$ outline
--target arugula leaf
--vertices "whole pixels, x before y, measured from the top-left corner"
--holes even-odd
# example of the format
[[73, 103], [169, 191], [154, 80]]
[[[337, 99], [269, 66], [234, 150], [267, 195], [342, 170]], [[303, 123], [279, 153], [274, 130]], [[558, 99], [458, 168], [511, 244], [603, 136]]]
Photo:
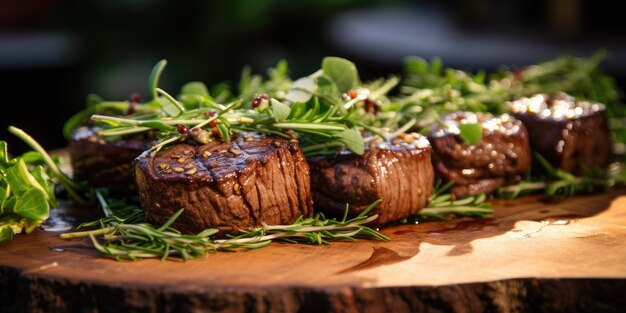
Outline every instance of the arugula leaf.
[[[13, 159], [9, 159], [5, 143], [0, 141], [0, 149], [3, 150], [0, 165], [0, 241], [11, 240], [14, 235], [24, 232], [28, 233], [32, 231], [48, 218], [51, 206], [58, 206], [54, 193], [55, 186], [47, 170], [58, 178], [62, 179], [56, 167], [57, 161], [52, 160], [43, 149], [31, 151]], [[29, 136], [20, 130], [18, 137], [22, 139], [30, 145], [40, 146]], [[9, 131], [15, 134], [15, 128], [9, 126]], [[46, 169], [40, 164], [47, 164]]]
[[334, 135], [334, 138], [346, 146], [346, 148], [358, 155], [362, 155], [364, 152], [364, 144], [365, 146], [364, 140], [360, 132], [355, 128], [347, 129], [338, 133]]
[[13, 210], [14, 213], [19, 215], [23, 217], [29, 218], [35, 220], [43, 220], [49, 218], [49, 211], [50, 207], [47, 201], [45, 192], [41, 190], [36, 188], [32, 188], [25, 192], [17, 201]]
[[[43, 187], [35, 178], [30, 172], [26, 165], [26, 164], [23, 159], [19, 159], [17, 167], [20, 173], [22, 179], [31, 187], [31, 186], [44, 192], [45, 192], [44, 188]], [[48, 196], [44, 194], [47, 201]]]
[[356, 67], [353, 63], [345, 59], [337, 57], [325, 57], [322, 62], [322, 69], [325, 75], [329, 76], [335, 83], [340, 92], [347, 92], [357, 87], [360, 83], [360, 81]]
[[272, 111], [274, 115], [276, 122], [281, 122], [287, 119], [288, 118], [291, 111], [291, 108], [288, 106], [273, 98], [271, 100]]
[[317, 82], [318, 90], [320, 94], [327, 95], [333, 97], [339, 97], [340, 93], [335, 83], [329, 76], [325, 75], [320, 75], [322, 76], [317, 77]]
[[193, 81], [194, 82], [189, 82], [184, 85], [181, 90], [181, 94], [186, 94], [202, 96], [210, 96], [207, 88], [205, 84], [201, 82]]
[[31, 188], [31, 186], [28, 181], [28, 180], [23, 177], [19, 167], [19, 163], [22, 163], [25, 168], [24, 162], [19, 158], [18, 164], [11, 167], [6, 170], [6, 175], [5, 179], [6, 179], [8, 185], [13, 193], [20, 194]]
[[42, 166], [37, 166], [31, 173], [32, 175], [43, 188], [47, 196], [48, 201], [51, 207], [59, 207], [54, 193], [54, 184]]
[[28, 151], [23, 154], [20, 157], [24, 162], [31, 165], [36, 164], [36, 165], [45, 164], [45, 162], [42, 156], [39, 152], [33, 151]]
[[307, 76], [294, 81], [285, 98], [291, 102], [305, 102], [309, 101], [317, 89], [318, 87], [316, 82], [314, 78], [310, 76]]
[[206, 107], [212, 102], [214, 101], [209, 92], [205, 84], [201, 82], [189, 82], [182, 87], [181, 92], [179, 96], [180, 101], [182, 102], [187, 109], [193, 109], [197, 108]]
[[12, 208], [15, 207], [18, 197], [16, 196], [10, 196], [3, 202], [1, 207], [2, 207], [3, 212], [12, 212]]
[[460, 132], [459, 136], [466, 142], [471, 145], [475, 145], [481, 140], [483, 131], [482, 126], [478, 123], [468, 123], [464, 124], [459, 125]]

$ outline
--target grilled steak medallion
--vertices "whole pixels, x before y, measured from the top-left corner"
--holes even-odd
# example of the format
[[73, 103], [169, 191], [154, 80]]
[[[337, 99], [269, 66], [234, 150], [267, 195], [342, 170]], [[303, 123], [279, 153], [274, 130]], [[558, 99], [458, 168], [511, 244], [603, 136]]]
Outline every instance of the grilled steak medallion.
[[[490, 192], [505, 184], [518, 181], [528, 171], [531, 164], [531, 155], [526, 128], [521, 122], [506, 114], [498, 117], [485, 113], [457, 112], [442, 117], [442, 123], [431, 125], [428, 137], [433, 149], [433, 161], [435, 170], [442, 179], [456, 182], [451, 191], [457, 196], [473, 195]], [[471, 145], [461, 139], [459, 125], [464, 123], [479, 123], [483, 129], [482, 137], [477, 144]]]
[[153, 142], [142, 138], [122, 139], [109, 142], [98, 136], [93, 128], [84, 126], [77, 129], [71, 134], [69, 141], [69, 150], [74, 177], [78, 180], [86, 180], [91, 186], [98, 187], [107, 187], [114, 195], [121, 196], [129, 196], [137, 194], [137, 189], [134, 177], [132, 175], [132, 163], [135, 158], [152, 146]]
[[289, 141], [257, 134], [249, 133], [236, 137], [230, 143], [215, 141], [199, 146], [184, 144], [176, 144], [153, 155], [148, 151], [135, 160], [135, 171], [142, 206], [146, 213], [146, 219], [150, 222], [158, 225], [163, 223], [177, 211], [184, 207], [184, 212], [173, 226], [186, 233], [196, 233], [208, 228], [217, 228], [225, 232], [236, 232], [241, 229], [248, 229], [263, 224], [290, 224], [300, 216], [309, 217], [313, 212], [313, 208], [310, 187], [309, 168], [296, 140]]
[[418, 212], [426, 203], [432, 192], [434, 176], [431, 160], [431, 149], [427, 140], [419, 134], [403, 134], [399, 137], [386, 142], [378, 138], [366, 145], [365, 153], [361, 156], [345, 151], [337, 155], [314, 157], [309, 158], [309, 163], [311, 167], [311, 181], [315, 206], [335, 216], [340, 216], [344, 214], [347, 202], [350, 204], [349, 215], [357, 215], [373, 202], [378, 199], [384, 199], [370, 214], [379, 214], [378, 218], [374, 223], [382, 225], [408, 217]]
[[604, 105], [596, 103], [580, 102], [564, 93], [551, 96], [542, 94], [508, 103], [508, 107], [512, 114], [522, 121], [528, 129], [531, 146], [551, 164], [566, 171], [580, 174], [586, 169], [605, 168], [609, 162], [611, 154], [611, 137]]

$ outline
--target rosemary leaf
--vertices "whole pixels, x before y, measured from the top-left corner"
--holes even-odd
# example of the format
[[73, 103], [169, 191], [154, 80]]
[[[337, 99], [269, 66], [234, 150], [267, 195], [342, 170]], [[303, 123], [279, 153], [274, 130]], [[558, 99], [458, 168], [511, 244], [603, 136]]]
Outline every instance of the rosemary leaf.
[[[308, 218], [300, 217], [292, 225], [266, 225], [248, 230], [241, 230], [240, 234], [223, 239], [215, 239], [211, 237], [218, 233], [218, 229], [208, 229], [194, 235], [188, 235], [182, 234], [171, 226], [184, 210], [179, 210], [163, 225], [156, 227], [146, 223], [132, 224], [122, 223], [127, 219], [133, 218], [132, 211], [133, 206], [119, 206], [123, 209], [112, 208], [112, 204], [106, 202], [101, 194], [97, 192], [98, 199], [107, 216], [98, 221], [82, 224], [81, 227], [101, 225], [97, 230], [62, 234], [60, 238], [68, 240], [89, 237], [93, 245], [100, 253], [113, 257], [118, 260], [136, 260], [148, 258], [173, 259], [189, 260], [203, 257], [210, 253], [221, 251], [235, 251], [243, 249], [256, 249], [264, 247], [276, 240], [291, 243], [327, 244], [332, 241], [352, 241], [358, 238], [384, 240], [389, 238], [364, 225], [375, 220], [378, 216], [366, 216], [382, 200], [377, 200], [356, 217], [347, 221], [345, 217], [341, 220], [329, 219], [320, 213]], [[115, 216], [121, 213], [126, 216]]]

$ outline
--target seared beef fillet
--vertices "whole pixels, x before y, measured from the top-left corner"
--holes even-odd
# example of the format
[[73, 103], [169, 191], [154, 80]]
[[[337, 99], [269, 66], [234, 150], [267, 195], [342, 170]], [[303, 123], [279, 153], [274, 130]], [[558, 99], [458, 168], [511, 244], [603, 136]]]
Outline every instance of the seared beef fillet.
[[153, 155], [148, 151], [135, 160], [135, 171], [142, 206], [146, 213], [146, 220], [159, 226], [181, 208], [186, 209], [173, 226], [186, 233], [196, 233], [208, 228], [217, 228], [224, 232], [233, 232], [265, 224], [290, 224], [300, 216], [309, 217], [313, 212], [313, 208], [310, 188], [309, 167], [296, 141], [290, 141], [249, 133], [235, 138], [229, 143], [215, 141], [201, 146], [193, 146], [186, 144], [176, 144]]
[[[531, 155], [526, 128], [522, 123], [509, 115], [505, 114], [498, 118], [486, 113], [457, 112], [442, 117], [442, 123], [431, 125], [428, 137], [433, 149], [433, 160], [435, 170], [442, 179], [455, 182], [452, 191], [456, 196], [472, 195], [490, 192], [505, 184], [517, 181], [528, 171], [531, 164]], [[481, 140], [477, 144], [471, 145], [461, 139], [459, 125], [465, 123], [479, 123], [482, 127], [483, 132]]]
[[605, 168], [608, 164], [611, 153], [611, 138], [604, 105], [595, 103], [577, 101], [572, 97], [562, 93], [551, 97], [542, 94], [508, 103], [508, 107], [512, 114], [522, 121], [527, 127], [532, 148], [541, 155], [551, 164], [566, 171], [579, 174], [583, 173], [584, 169]]
[[434, 176], [431, 160], [431, 149], [426, 139], [418, 134], [402, 135], [401, 138], [394, 138], [390, 143], [377, 139], [366, 145], [365, 153], [361, 156], [346, 152], [331, 156], [310, 157], [309, 162], [311, 169], [311, 181], [315, 206], [335, 216], [344, 215], [346, 203], [350, 204], [349, 214], [353, 216], [358, 214], [378, 198], [384, 200], [370, 214], [379, 214], [378, 218], [374, 223], [382, 225], [408, 217], [418, 212], [426, 203], [432, 192]]
[[97, 135], [93, 128], [89, 127], [80, 127], [73, 132], [69, 140], [69, 150], [74, 177], [78, 180], [86, 180], [89, 185], [96, 187], [108, 187], [111, 192], [115, 195], [121, 196], [126, 195], [137, 195], [137, 189], [134, 177], [132, 175], [132, 163], [135, 158], [152, 146], [153, 142], [145, 139], [122, 139], [109, 142]]

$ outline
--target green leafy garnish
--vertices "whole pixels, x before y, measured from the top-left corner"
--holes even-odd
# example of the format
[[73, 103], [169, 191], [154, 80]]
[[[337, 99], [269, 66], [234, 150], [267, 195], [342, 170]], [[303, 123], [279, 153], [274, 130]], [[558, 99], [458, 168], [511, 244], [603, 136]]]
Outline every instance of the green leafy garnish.
[[[54, 190], [54, 184], [49, 176], [53, 171], [46, 172], [40, 163], [43, 158], [53, 162], [47, 155], [35, 157], [38, 153], [29, 153], [22, 157], [10, 158], [6, 142], [0, 140], [0, 241], [11, 240], [14, 235], [24, 232], [29, 233], [49, 217], [50, 208], [57, 206]], [[15, 132], [16, 128], [10, 128], [10, 131]]]
[[454, 184], [454, 182], [449, 182], [443, 185], [440, 179], [435, 184], [431, 198], [426, 207], [418, 212], [416, 218], [421, 219], [432, 218], [444, 220], [450, 220], [449, 216], [462, 216], [477, 217], [481, 218], [494, 212], [490, 207], [490, 203], [486, 202], [487, 196], [483, 194], [465, 197], [457, 200], [452, 194], [447, 192]]
[[356, 88], [360, 83], [358, 72], [355, 65], [351, 62], [345, 59], [336, 57], [325, 57], [322, 62], [322, 69], [323, 73], [332, 79], [340, 92], [347, 92]]
[[[245, 132], [258, 132], [289, 139], [294, 137], [298, 139], [303, 150], [307, 155], [330, 154], [341, 148], [345, 148], [359, 155], [364, 152], [364, 142], [361, 132], [366, 130], [374, 134], [382, 133], [374, 126], [369, 125], [363, 114], [365, 98], [360, 97], [347, 99], [338, 91], [345, 87], [351, 90], [360, 84], [354, 63], [338, 58], [325, 58], [322, 66], [322, 70], [291, 83], [286, 74], [286, 63], [280, 62], [276, 69], [270, 70], [270, 80], [264, 82], [261, 77], [251, 75], [249, 70], [244, 70], [239, 90], [246, 94], [226, 104], [219, 104], [211, 98], [206, 87], [200, 83], [194, 82], [184, 85], [178, 101], [157, 87], [156, 92], [170, 103], [162, 108], [165, 114], [158, 116], [151, 115], [125, 118], [116, 116], [93, 115], [92, 118], [102, 130], [98, 134], [107, 137], [130, 135], [154, 131], [160, 139], [153, 149], [158, 150], [169, 144], [192, 138], [174, 128], [178, 124], [186, 126], [197, 133], [210, 133], [197, 142], [202, 144], [209, 140], [220, 140], [229, 141], [234, 134]], [[359, 89], [365, 95], [372, 93], [378, 102], [397, 83], [397, 79], [391, 78], [380, 85], [374, 84], [375, 89], [369, 90], [364, 86]], [[269, 91], [261, 99], [258, 93], [252, 106], [245, 98], [250, 96], [252, 86], [258, 86], [261, 91]]]
[[271, 100], [272, 110], [276, 122], [279, 123], [285, 121], [289, 116], [291, 112], [291, 111], [290, 107], [284, 104], [277, 100], [272, 98]]
[[508, 186], [504, 186], [498, 189], [498, 195], [507, 198], [515, 198], [519, 196], [534, 193], [541, 192], [550, 197], [567, 197], [582, 193], [587, 193], [596, 190], [601, 190], [613, 187], [617, 185], [626, 185], [626, 169], [623, 163], [617, 162], [610, 164], [606, 171], [594, 170], [587, 170], [581, 177], [554, 167], [543, 157], [536, 152], [534, 156], [542, 166], [546, 175], [533, 174], [529, 174], [526, 179], [516, 184]]
[[149, 77], [149, 89], [153, 98], [153, 100], [158, 99], [158, 94], [157, 90], [160, 77], [164, 69], [167, 65], [167, 60], [162, 59], [153, 68]]
[[482, 127], [480, 123], [463, 123], [459, 125], [460, 132], [459, 136], [466, 142], [471, 145], [475, 145], [481, 140], [483, 131]]
[[[323, 214], [319, 213], [313, 217], [305, 218], [301, 217], [290, 225], [268, 225], [248, 230], [241, 230], [239, 235], [229, 237], [225, 239], [217, 239], [213, 238], [218, 233], [218, 229], [207, 229], [195, 235], [189, 235], [183, 234], [171, 226], [184, 210], [180, 210], [161, 226], [156, 226], [143, 222], [137, 224], [129, 223], [135, 217], [134, 209], [127, 207], [124, 212], [119, 209], [111, 210], [111, 205], [101, 199], [100, 203], [105, 211], [106, 218], [86, 224], [82, 226], [101, 226], [95, 230], [62, 234], [60, 238], [68, 240], [89, 237], [94, 247], [101, 253], [115, 258], [119, 260], [136, 260], [148, 258], [171, 259], [180, 259], [187, 260], [199, 258], [220, 251], [233, 251], [243, 249], [255, 249], [267, 246], [273, 241], [279, 241], [293, 243], [326, 244], [331, 241], [352, 241], [358, 238], [386, 240], [389, 238], [364, 225], [376, 219], [377, 215], [369, 217], [367, 215], [381, 200], [376, 201], [355, 218], [348, 220], [346, 216], [340, 220], [326, 218]], [[118, 216], [124, 213], [126, 217]]]

